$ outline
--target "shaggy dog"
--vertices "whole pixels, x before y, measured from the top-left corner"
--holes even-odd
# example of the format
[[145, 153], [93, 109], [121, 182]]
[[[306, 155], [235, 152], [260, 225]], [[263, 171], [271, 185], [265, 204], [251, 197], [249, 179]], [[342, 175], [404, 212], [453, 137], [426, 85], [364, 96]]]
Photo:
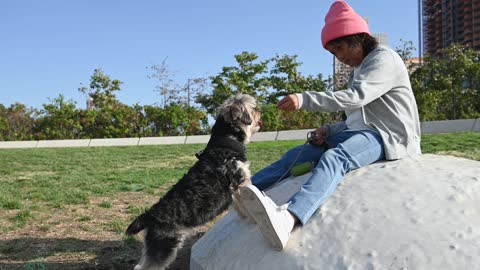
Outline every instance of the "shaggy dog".
[[[144, 230], [144, 247], [142, 256], [135, 270], [165, 269], [175, 259], [177, 251], [182, 245], [186, 234], [194, 228], [208, 222], [228, 208], [233, 200], [238, 201], [239, 197], [239, 188], [249, 184], [251, 175], [245, 153], [245, 145], [249, 142], [251, 135], [259, 130], [261, 125], [260, 112], [253, 97], [239, 94], [227, 99], [219, 108], [216, 121], [212, 129], [211, 137], [205, 149], [196, 155], [198, 160], [170, 191], [147, 211], [137, 217], [129, 226], [126, 231], [126, 235], [132, 235]], [[236, 208], [241, 216], [246, 217], [246, 212], [239, 203], [235, 203]]]

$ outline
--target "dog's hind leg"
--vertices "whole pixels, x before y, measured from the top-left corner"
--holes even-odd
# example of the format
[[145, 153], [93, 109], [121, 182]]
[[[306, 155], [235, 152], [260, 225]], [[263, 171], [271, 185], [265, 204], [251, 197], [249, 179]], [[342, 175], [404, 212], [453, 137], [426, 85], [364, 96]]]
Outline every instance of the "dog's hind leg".
[[157, 270], [164, 269], [170, 265], [175, 259], [177, 255], [177, 251], [182, 247], [184, 240], [183, 235], [176, 233], [163, 234], [163, 232], [147, 229], [146, 232], [144, 242], [144, 249], [141, 260], [135, 269], [144, 270]]

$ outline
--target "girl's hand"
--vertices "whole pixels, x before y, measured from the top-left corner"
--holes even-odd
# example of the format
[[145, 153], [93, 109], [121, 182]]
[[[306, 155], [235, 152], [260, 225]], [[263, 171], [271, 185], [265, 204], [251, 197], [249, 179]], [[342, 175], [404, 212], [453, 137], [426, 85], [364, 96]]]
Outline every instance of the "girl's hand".
[[299, 102], [297, 97], [295, 94], [291, 94], [285, 97], [277, 103], [277, 108], [280, 110], [290, 111], [294, 111], [298, 109], [299, 105]]

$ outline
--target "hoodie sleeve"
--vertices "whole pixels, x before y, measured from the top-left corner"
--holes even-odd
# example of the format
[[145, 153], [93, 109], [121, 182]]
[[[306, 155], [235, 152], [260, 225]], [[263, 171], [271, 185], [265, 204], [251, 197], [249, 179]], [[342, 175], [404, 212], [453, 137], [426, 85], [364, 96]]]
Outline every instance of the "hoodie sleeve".
[[297, 95], [299, 103], [299, 108], [315, 111], [323, 111], [332, 112], [356, 109], [364, 106], [381, 96], [393, 88], [393, 82], [396, 77], [398, 65], [394, 56], [391, 51], [385, 50], [374, 51], [365, 58], [357, 74], [355, 75], [347, 89], [333, 92], [320, 92], [308, 91]]

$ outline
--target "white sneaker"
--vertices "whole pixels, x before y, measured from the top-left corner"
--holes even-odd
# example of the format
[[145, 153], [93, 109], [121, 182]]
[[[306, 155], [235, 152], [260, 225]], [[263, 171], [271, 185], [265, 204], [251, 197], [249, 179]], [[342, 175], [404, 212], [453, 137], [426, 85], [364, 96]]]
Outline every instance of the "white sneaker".
[[241, 199], [244, 206], [250, 215], [255, 221], [259, 227], [264, 237], [275, 250], [282, 250], [285, 246], [289, 238], [295, 222], [293, 216], [287, 211], [288, 204], [278, 206], [267, 196], [253, 185], [249, 185], [241, 190]]

